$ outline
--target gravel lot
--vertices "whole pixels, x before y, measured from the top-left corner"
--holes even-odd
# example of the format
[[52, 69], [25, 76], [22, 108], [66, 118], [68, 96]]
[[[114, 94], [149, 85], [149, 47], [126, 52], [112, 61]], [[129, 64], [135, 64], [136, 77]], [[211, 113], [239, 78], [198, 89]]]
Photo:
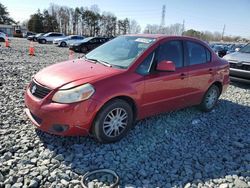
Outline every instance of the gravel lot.
[[59, 48], [52, 45], [45, 45], [35, 44], [36, 57], [27, 56], [29, 43], [26, 39], [11, 39], [11, 48], [0, 47], [0, 70], [1, 74], [0, 87], [0, 109], [1, 113], [0, 124], [0, 187], [80, 187], [80, 179], [86, 171], [98, 168], [108, 168], [116, 171], [121, 178], [121, 188], [128, 184], [132, 187], [143, 187], [147, 188], [160, 187], [166, 188], [171, 187], [194, 187], [245, 188], [250, 187], [250, 85], [235, 83], [230, 86], [226, 93], [221, 96], [218, 106], [211, 113], [202, 113], [194, 107], [152, 117], [138, 122], [136, 127], [122, 140], [118, 143], [102, 145], [87, 137], [64, 138], [50, 135], [36, 130], [24, 113], [24, 91], [26, 86], [31, 80], [31, 76], [45, 66], [68, 59], [68, 48]]

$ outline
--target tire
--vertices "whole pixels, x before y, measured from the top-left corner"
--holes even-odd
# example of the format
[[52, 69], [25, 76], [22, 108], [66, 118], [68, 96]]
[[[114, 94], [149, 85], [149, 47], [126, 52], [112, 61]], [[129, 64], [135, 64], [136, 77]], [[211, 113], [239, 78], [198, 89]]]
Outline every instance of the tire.
[[87, 53], [88, 49], [88, 48], [84, 46], [80, 48], [80, 51], [83, 53]]
[[45, 39], [41, 39], [41, 43], [44, 44], [46, 44], [47, 41]]
[[207, 91], [205, 94], [201, 103], [200, 106], [199, 106], [202, 111], [207, 112], [211, 111], [215, 106], [217, 104], [219, 96], [220, 96], [220, 90], [217, 85], [212, 85]]
[[66, 47], [67, 46], [66, 42], [61, 42], [60, 46], [62, 47]]
[[118, 141], [124, 137], [131, 128], [133, 125], [133, 112], [131, 107], [128, 103], [123, 100], [118, 99], [114, 99], [103, 106], [96, 116], [94, 123], [92, 127], [92, 133], [96, 140], [102, 143], [109, 143]]
[[0, 40], [0, 42], [5, 42], [5, 39], [1, 37]]

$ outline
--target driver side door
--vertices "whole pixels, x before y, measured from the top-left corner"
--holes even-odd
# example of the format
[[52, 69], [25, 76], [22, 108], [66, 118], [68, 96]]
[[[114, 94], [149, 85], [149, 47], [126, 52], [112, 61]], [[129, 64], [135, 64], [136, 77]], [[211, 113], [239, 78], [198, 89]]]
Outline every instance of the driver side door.
[[[189, 103], [185, 100], [188, 90], [188, 69], [189, 68], [185, 67], [183, 41], [179, 40], [170, 41], [164, 42], [160, 45], [155, 54], [154, 61], [151, 66], [149, 74], [144, 76], [145, 83], [145, 87], [143, 97], [142, 111], [145, 117], [151, 115], [173, 110], [181, 108], [187, 105]], [[171, 61], [175, 64], [176, 70], [172, 72], [163, 72], [157, 71], [157, 64], [164, 60]]]

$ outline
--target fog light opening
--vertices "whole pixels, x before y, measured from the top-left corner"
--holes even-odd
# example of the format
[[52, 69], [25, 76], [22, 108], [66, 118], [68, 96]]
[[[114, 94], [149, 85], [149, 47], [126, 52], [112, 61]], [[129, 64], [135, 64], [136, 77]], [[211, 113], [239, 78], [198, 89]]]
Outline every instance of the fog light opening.
[[67, 125], [54, 124], [53, 126], [52, 124], [51, 131], [58, 133], [61, 133], [66, 131], [67, 129], [68, 131], [69, 126]]

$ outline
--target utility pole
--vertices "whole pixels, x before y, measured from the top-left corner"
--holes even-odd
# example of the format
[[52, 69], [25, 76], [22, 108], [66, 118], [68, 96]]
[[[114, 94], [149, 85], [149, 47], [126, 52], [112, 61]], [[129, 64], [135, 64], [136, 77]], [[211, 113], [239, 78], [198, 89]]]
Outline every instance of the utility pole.
[[222, 33], [222, 37], [221, 39], [223, 42], [224, 32], [225, 34], [225, 29], [226, 25], [224, 24]]
[[185, 29], [185, 20], [183, 20], [182, 29], [182, 34], [181, 35], [183, 36]]
[[162, 14], [161, 18], [160, 31], [161, 32], [163, 33], [163, 29], [165, 25], [165, 17], [166, 7], [164, 4], [162, 7]]
[[162, 27], [166, 26], [165, 25], [165, 19], [166, 7], [167, 6], [163, 5], [162, 10], [161, 24]]

